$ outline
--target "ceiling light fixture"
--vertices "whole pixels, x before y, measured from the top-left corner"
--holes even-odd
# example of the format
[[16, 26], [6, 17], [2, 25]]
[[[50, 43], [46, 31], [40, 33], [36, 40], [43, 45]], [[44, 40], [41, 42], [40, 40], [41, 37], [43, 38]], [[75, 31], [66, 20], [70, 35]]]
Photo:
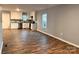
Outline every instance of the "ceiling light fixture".
[[18, 8], [16, 8], [16, 11], [20, 11], [20, 9]]

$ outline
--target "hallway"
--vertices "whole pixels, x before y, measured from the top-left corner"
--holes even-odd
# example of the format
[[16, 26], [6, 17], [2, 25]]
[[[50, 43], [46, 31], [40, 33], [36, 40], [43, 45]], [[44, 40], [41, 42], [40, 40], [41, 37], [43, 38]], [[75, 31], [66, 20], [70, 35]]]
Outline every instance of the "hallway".
[[[79, 53], [79, 49], [75, 47], [73, 47], [73, 46], [66, 43], [62, 42], [59, 40], [46, 35], [41, 33], [37, 31], [33, 31], [26, 29], [28, 30], [24, 29], [20, 30], [14, 29], [16, 30], [4, 30], [3, 33], [3, 37], [4, 41], [2, 53], [5, 54], [69, 54], [73, 53], [71, 54], [78, 53]], [[7, 46], [4, 45], [8, 44], [7, 45]]]

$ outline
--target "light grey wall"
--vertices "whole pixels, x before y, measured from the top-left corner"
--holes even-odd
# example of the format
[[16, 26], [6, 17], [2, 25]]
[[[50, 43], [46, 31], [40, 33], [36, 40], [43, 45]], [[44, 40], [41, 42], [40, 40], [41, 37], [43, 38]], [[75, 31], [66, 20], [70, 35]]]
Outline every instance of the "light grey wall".
[[[47, 9], [45, 10], [44, 10], [37, 12], [37, 29], [42, 31], [42, 15], [43, 13], [47, 13], [48, 16], [47, 17], [48, 21], [47, 19], [47, 27], [46, 32], [52, 34], [56, 33], [55, 32], [55, 14], [54, 16], [55, 10], [52, 11], [52, 9]], [[51, 15], [53, 16], [50, 16]], [[52, 27], [51, 28], [51, 26], [52, 26]]]
[[2, 40], [3, 42], [2, 37], [2, 21], [1, 14], [1, 10], [0, 13], [0, 49], [2, 49]]
[[38, 25], [37, 23], [38, 28], [37, 29], [42, 31], [41, 27], [42, 29], [41, 20], [41, 14], [45, 12], [49, 13], [48, 14], [48, 21], [47, 19], [48, 23], [47, 21], [47, 27], [46, 32], [50, 34], [61, 38], [68, 41], [76, 44], [79, 45], [79, 5], [58, 5], [60, 6], [56, 6], [45, 10], [40, 10], [42, 11], [37, 12], [37, 19]]

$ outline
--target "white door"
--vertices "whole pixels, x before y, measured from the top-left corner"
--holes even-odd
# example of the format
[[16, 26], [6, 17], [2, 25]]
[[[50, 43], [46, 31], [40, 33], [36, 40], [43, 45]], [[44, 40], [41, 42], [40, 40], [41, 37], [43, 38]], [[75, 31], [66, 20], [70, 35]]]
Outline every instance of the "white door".
[[5, 29], [9, 29], [10, 27], [10, 13], [8, 12], [3, 12], [2, 15], [2, 28]]

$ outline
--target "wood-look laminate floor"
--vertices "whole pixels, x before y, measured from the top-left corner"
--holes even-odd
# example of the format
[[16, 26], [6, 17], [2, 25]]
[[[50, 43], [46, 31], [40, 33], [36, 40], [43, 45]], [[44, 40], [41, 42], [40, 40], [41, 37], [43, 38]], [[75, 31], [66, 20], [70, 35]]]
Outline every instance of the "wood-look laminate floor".
[[59, 40], [46, 35], [42, 33], [36, 31], [26, 30], [22, 29], [24, 30], [3, 30], [3, 37], [4, 41], [2, 53], [5, 54], [78, 54], [79, 52], [79, 48], [77, 48], [73, 46], [63, 42]]

